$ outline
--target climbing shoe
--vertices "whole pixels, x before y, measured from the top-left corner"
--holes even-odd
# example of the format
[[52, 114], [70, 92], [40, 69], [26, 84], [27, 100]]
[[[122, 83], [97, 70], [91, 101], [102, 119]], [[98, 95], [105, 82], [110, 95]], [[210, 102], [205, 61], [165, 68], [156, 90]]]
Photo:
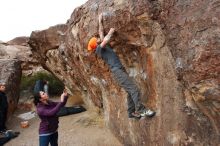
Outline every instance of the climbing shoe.
[[151, 117], [155, 116], [156, 112], [149, 109], [145, 109], [139, 112], [141, 117]]
[[142, 117], [141, 116], [139, 113], [135, 112], [134, 112], [128, 115], [129, 120], [130, 119], [133, 118], [138, 120]]

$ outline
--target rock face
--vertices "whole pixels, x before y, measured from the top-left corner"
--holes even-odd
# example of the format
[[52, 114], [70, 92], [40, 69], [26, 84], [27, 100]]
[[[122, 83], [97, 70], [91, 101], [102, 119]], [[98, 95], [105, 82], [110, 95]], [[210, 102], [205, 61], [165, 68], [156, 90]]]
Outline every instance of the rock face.
[[28, 42], [29, 38], [27, 37], [18, 37], [6, 43], [2, 42], [0, 44], [0, 58], [3, 59], [17, 59], [21, 61], [21, 65], [22, 71], [24, 75], [29, 75], [40, 70], [42, 70], [42, 68], [38, 62], [33, 56], [30, 48], [27, 42]]
[[38, 71], [43, 70], [42, 66], [39, 63], [34, 57], [32, 54], [31, 49], [27, 43], [29, 39], [28, 37], [18, 37], [8, 42], [0, 42], [0, 63], [1, 75], [1, 79], [6, 80], [7, 82], [6, 86], [7, 90], [6, 92], [8, 96], [9, 108], [9, 116], [11, 115], [16, 108], [19, 100], [20, 91], [19, 87], [21, 79], [22, 74], [25, 75], [30, 75]]
[[[78, 90], [89, 108], [92, 109], [97, 108], [103, 111], [106, 123], [112, 131], [125, 146], [186, 145], [216, 145], [220, 143], [220, 74], [220, 53], [219, 49], [220, 45], [220, 22], [219, 7], [220, 1], [216, 0], [209, 0], [205, 1], [197, 0], [182, 0], [178, 1], [170, 0], [140, 0], [136, 1], [118, 0], [105, 1], [97, 0], [89, 0], [86, 4], [74, 10], [73, 14], [66, 24], [58, 25], [42, 31], [33, 32], [30, 37], [29, 43], [35, 56], [37, 56], [43, 67], [50, 71], [66, 84], [70, 90]], [[115, 51], [119, 56], [129, 75], [134, 78], [142, 93], [142, 100], [146, 106], [153, 108], [157, 111], [157, 116], [152, 119], [145, 119], [138, 121], [128, 119], [127, 115], [126, 92], [116, 84], [108, 68], [100, 58], [93, 54], [88, 54], [87, 49], [87, 42], [92, 36], [97, 35], [98, 30], [97, 15], [103, 12], [105, 18], [104, 25], [106, 34], [111, 27], [115, 27], [117, 31], [114, 35], [111, 44]]]
[[9, 105], [8, 113], [10, 116], [15, 109], [17, 105], [19, 98], [19, 88], [21, 77], [21, 63], [19, 60], [15, 59], [0, 59], [0, 69], [1, 73], [0, 75], [0, 79], [5, 81], [6, 83], [6, 94], [8, 99]]

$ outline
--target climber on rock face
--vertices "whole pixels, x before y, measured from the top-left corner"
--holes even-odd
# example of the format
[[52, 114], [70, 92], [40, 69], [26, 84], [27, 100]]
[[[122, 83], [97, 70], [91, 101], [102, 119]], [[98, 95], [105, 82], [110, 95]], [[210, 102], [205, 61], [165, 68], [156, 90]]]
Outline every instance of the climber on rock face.
[[126, 72], [118, 56], [108, 44], [115, 30], [114, 28], [111, 28], [106, 36], [104, 36], [102, 20], [104, 15], [100, 14], [99, 17], [99, 34], [100, 38], [94, 37], [93, 37], [89, 40], [88, 47], [88, 51], [93, 52], [95, 52], [99, 57], [103, 59], [106, 64], [108, 64], [109, 67], [113, 75], [113, 76], [120, 86], [124, 88], [128, 94], [127, 100], [128, 106], [128, 117], [131, 118], [139, 119], [146, 116], [148, 117], [152, 117], [157, 113], [147, 108], [141, 103], [140, 98], [140, 92], [137, 86], [134, 82], [129, 76]]

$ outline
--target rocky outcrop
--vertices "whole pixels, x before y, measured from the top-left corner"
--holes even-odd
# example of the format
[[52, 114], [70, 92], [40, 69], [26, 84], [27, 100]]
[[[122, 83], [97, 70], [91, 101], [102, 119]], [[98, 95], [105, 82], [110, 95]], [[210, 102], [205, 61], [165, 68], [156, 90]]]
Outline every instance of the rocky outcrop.
[[6, 82], [6, 92], [5, 90], [8, 100], [9, 106], [8, 110], [8, 115], [11, 115], [16, 108], [19, 98], [19, 88], [21, 77], [21, 63], [19, 60], [15, 59], [0, 59], [0, 69], [1, 73], [0, 76], [0, 80], [2, 80]]
[[[178, 75], [181, 80], [186, 101], [186, 105], [194, 109], [202, 112], [209, 120], [216, 134], [220, 136], [220, 85], [220, 59], [220, 28], [220, 14], [219, 16], [220, 9], [219, 7], [220, 1], [216, 0], [207, 1], [195, 0], [193, 1], [180, 1], [176, 3], [172, 9], [170, 9], [170, 13], [167, 18], [166, 22], [167, 34], [167, 43], [176, 62], [177, 66]], [[195, 105], [191, 102], [194, 101]], [[200, 120], [204, 122], [206, 121]]]
[[[78, 90], [83, 98], [88, 107], [92, 109], [97, 108], [103, 111], [106, 123], [114, 134], [118, 137], [124, 145], [144, 146], [155, 145], [216, 145], [220, 143], [220, 112], [219, 75], [220, 71], [219, 50], [219, 36], [220, 32], [219, 27], [219, 1], [215, 0], [202, 1], [198, 0], [193, 0], [189, 1], [183, 0], [178, 1], [170, 0], [156, 1], [158, 0], [140, 0], [136, 1], [116, 0], [107, 1], [95, 0], [89, 0], [86, 4], [74, 10], [73, 14], [66, 24], [54, 26], [46, 30], [33, 32], [30, 37], [29, 43], [35, 55], [44, 67], [55, 75], [67, 85], [71, 91]], [[113, 79], [109, 70], [102, 60], [93, 54], [88, 54], [87, 49], [87, 43], [90, 37], [97, 35], [98, 29], [98, 25], [97, 21], [98, 15], [103, 12], [104, 16], [104, 28], [106, 33], [112, 27], [116, 27], [116, 32], [112, 40], [111, 44], [118, 55], [130, 76], [134, 78], [142, 93], [142, 100], [146, 106], [153, 108], [157, 111], [157, 116], [152, 119], [145, 119], [138, 121], [129, 120], [127, 116], [126, 98], [127, 94]]]
[[29, 39], [28, 37], [18, 37], [6, 43], [3, 43], [5, 42], [0, 43], [0, 58], [3, 59], [17, 59], [21, 61], [21, 65], [22, 71], [24, 75], [29, 75], [40, 70], [42, 70], [42, 68], [38, 62], [34, 57], [32, 54], [31, 49], [27, 43]]
[[[27, 42], [28, 42], [29, 38], [27, 37], [18, 37], [8, 42], [0, 42], [0, 64], [2, 72], [2, 76], [0, 77], [4, 80], [7, 80], [7, 90], [6, 92], [9, 98], [8, 97], [9, 105], [9, 117], [17, 107], [21, 108], [21, 105], [18, 104], [18, 101], [21, 102], [28, 97], [32, 97], [32, 93], [28, 90], [24, 91], [20, 91], [19, 87], [21, 82], [21, 78], [22, 74], [25, 76], [29, 76], [36, 72], [44, 70], [38, 61], [33, 55], [29, 46]], [[24, 110], [31, 107], [32, 100], [29, 99], [27, 106], [28, 104], [28, 107]]]

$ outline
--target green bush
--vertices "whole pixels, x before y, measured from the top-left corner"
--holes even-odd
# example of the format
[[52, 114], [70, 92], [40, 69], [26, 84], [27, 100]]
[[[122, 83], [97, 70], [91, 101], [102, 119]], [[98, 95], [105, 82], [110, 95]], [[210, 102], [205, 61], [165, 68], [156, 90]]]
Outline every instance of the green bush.
[[42, 80], [46, 80], [49, 81], [49, 94], [51, 95], [55, 95], [60, 94], [62, 93], [64, 88], [64, 84], [54, 76], [52, 74], [44, 72], [39, 72], [37, 73], [32, 76], [22, 76], [21, 81], [20, 89], [23, 90], [29, 90], [33, 92], [33, 89], [36, 81], [40, 79]]

